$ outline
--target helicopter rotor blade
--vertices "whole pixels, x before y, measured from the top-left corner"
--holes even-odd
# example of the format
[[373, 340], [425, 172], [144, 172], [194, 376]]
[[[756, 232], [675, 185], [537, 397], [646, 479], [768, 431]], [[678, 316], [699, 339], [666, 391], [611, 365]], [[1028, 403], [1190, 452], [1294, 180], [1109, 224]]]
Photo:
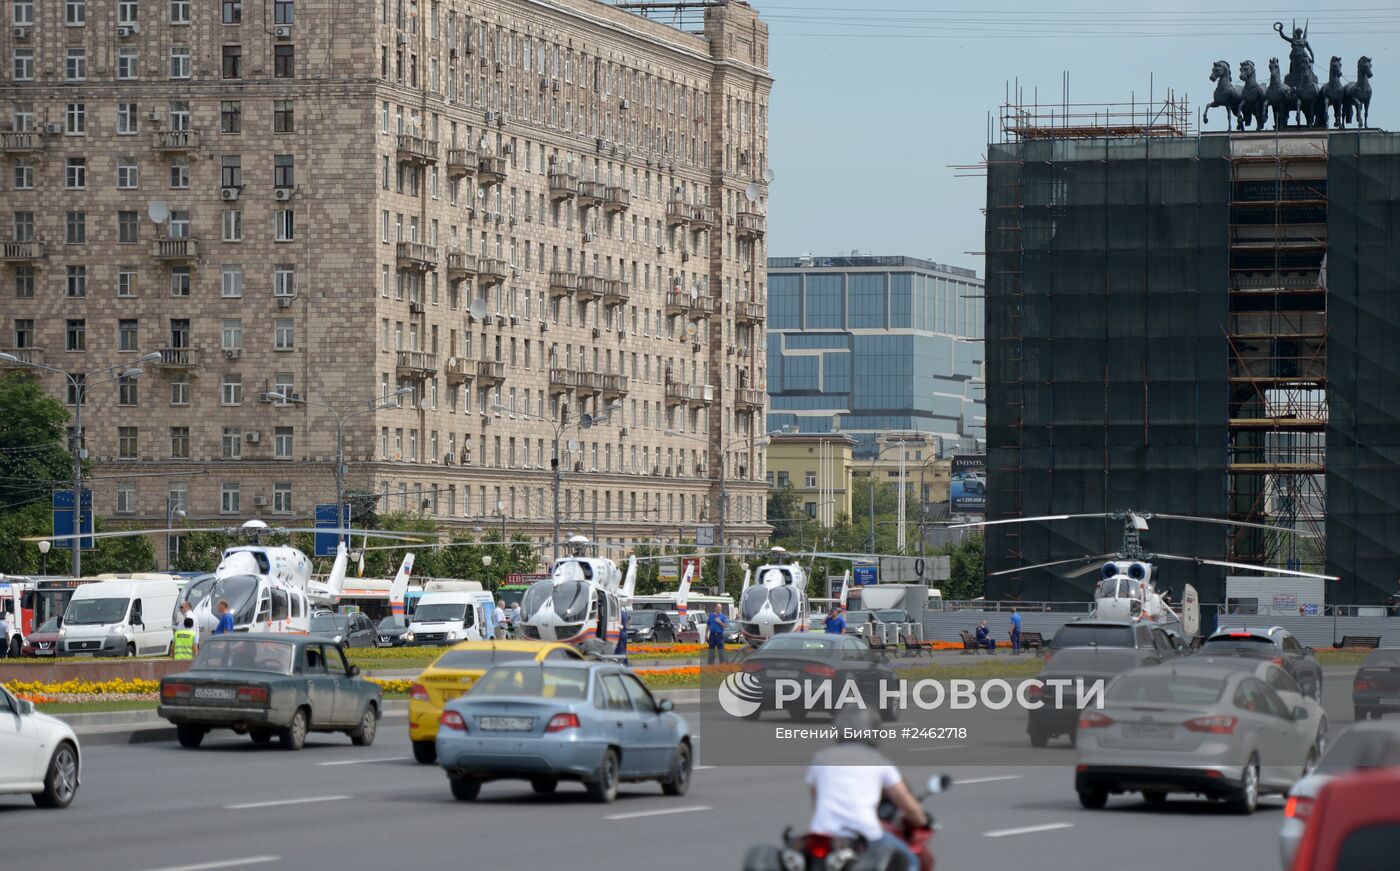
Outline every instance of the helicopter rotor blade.
[[1280, 526], [1219, 518], [1198, 517], [1185, 515], [1152, 513], [1149, 517], [1176, 520], [1251, 528], [1288, 533], [1295, 535], [1309, 537], [1316, 537], [1315, 533]]
[[1112, 513], [1083, 513], [1081, 514], [1066, 514], [979, 521], [952, 525], [946, 528], [952, 529], [981, 528], [994, 525], [1039, 522], [1086, 518], [1104, 518], [1113, 517]]
[[1027, 571], [1052, 567], [1056, 566], [1086, 562], [1092, 562], [1109, 558], [1113, 555], [1087, 555], [1082, 557], [1060, 560], [1003, 570], [997, 572], [989, 573], [989, 577], [1008, 575], [1023, 571]]
[[1334, 581], [1340, 580], [1340, 577], [1314, 573], [1220, 560], [1156, 553], [1153, 559], [1163, 559], [1195, 563], [1199, 565], [1208, 565], [1269, 573]]

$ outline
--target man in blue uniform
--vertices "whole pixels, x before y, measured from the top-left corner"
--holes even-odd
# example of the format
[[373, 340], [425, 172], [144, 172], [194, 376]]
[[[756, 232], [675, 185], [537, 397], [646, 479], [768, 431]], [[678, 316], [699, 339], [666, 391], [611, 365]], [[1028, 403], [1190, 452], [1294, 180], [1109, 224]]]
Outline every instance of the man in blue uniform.
[[829, 634], [843, 634], [846, 626], [846, 622], [843, 616], [843, 609], [838, 605], [832, 608], [825, 621], [825, 632]]
[[716, 604], [713, 608], [707, 622], [708, 665], [715, 665], [717, 659], [720, 664], [725, 664], [727, 660], [727, 652], [725, 646], [725, 637], [728, 621], [727, 616], [723, 613], [720, 605]]

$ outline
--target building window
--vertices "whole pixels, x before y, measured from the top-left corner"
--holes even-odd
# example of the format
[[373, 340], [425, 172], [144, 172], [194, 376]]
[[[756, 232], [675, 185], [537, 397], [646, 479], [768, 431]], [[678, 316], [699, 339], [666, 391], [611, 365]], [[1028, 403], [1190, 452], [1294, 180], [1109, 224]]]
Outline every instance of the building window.
[[[275, 392], [287, 397], [295, 397], [294, 378], [293, 373], [287, 372], [275, 372], [273, 378], [273, 385]], [[288, 401], [279, 401], [275, 403], [284, 406], [290, 404]]]
[[282, 242], [295, 241], [295, 230], [294, 209], [279, 209], [274, 212], [275, 228], [275, 241]]
[[191, 225], [190, 212], [187, 210], [174, 210], [170, 212], [169, 221], [169, 232], [171, 238], [189, 238]]
[[226, 155], [221, 158], [221, 188], [243, 188], [241, 173], [241, 155]]
[[13, 0], [12, 6], [13, 12], [13, 23], [18, 26], [21, 25], [32, 25], [34, 22], [34, 0]]
[[294, 23], [295, 16], [294, 11], [294, 0], [275, 0], [274, 5], [274, 23], [277, 24], [289, 25]]
[[294, 156], [285, 154], [274, 155], [274, 188], [293, 188], [295, 183]]
[[277, 264], [274, 271], [274, 295], [278, 297], [295, 297], [297, 292], [295, 265], [289, 264]]
[[293, 78], [295, 74], [294, 70], [295, 66], [294, 59], [295, 55], [294, 46], [287, 44], [279, 44], [274, 46], [274, 78]]
[[13, 225], [14, 241], [21, 242], [33, 241], [35, 224], [33, 211], [18, 211], [13, 213]]
[[65, 24], [73, 26], [80, 26], [86, 24], [86, 0], [65, 0]]
[[169, 5], [170, 24], [187, 24], [191, 21], [190, 16], [191, 0], [170, 0]]
[[171, 46], [169, 60], [169, 78], [174, 79], [189, 79], [191, 75], [191, 54], [188, 46]]
[[77, 211], [66, 212], [65, 227], [65, 239], [68, 244], [86, 244], [86, 229], [85, 212]]
[[117, 188], [125, 190], [136, 189], [139, 184], [139, 168], [133, 157], [122, 157], [118, 159], [117, 172]]
[[15, 347], [21, 349], [34, 347], [34, 323], [33, 319], [16, 319], [14, 322], [14, 335]]
[[276, 427], [274, 437], [274, 458], [288, 460], [293, 459], [294, 443], [293, 427]]
[[124, 269], [117, 272], [116, 279], [117, 293], [117, 297], [122, 298], [136, 298], [136, 291], [135, 272]]
[[66, 269], [66, 297], [71, 298], [86, 298], [86, 266], [78, 265], [68, 265]]
[[120, 351], [135, 351], [139, 349], [139, 321], [135, 319], [120, 319], [118, 328], [119, 338], [118, 346]]
[[34, 186], [34, 163], [27, 159], [15, 158], [12, 165], [12, 185], [15, 190], [32, 190]]
[[34, 267], [26, 265], [15, 267], [14, 294], [16, 298], [27, 299], [34, 297], [35, 281], [35, 272]]
[[[189, 383], [188, 376], [185, 372], [171, 375], [170, 386], [170, 404], [174, 406], [185, 406], [189, 404]], [[188, 440], [186, 440], [186, 450], [188, 446]], [[185, 434], [188, 435], [188, 429]]]
[[65, 187], [70, 190], [82, 190], [86, 188], [86, 174], [87, 170], [86, 159], [81, 157], [67, 157], [65, 165]]
[[242, 242], [242, 212], [238, 209], [225, 209], [222, 214], [222, 236], [224, 242]]
[[65, 80], [70, 81], [82, 81], [86, 79], [87, 65], [86, 49], [80, 48], [68, 48], [66, 52], [65, 65]]
[[223, 45], [222, 50], [222, 79], [242, 79], [242, 52], [241, 45]]
[[191, 276], [190, 267], [186, 266], [170, 266], [169, 280], [171, 295], [173, 297], [188, 298], [191, 293]]
[[65, 133], [69, 135], [86, 135], [86, 110], [85, 103], [67, 103], [65, 109]]
[[226, 350], [242, 349], [242, 324], [241, 319], [223, 319], [222, 324], [222, 348]]
[[243, 433], [240, 427], [227, 427], [222, 427], [222, 459], [241, 459], [241, 446], [243, 438]]
[[294, 349], [295, 335], [294, 318], [277, 318], [275, 321], [274, 350], [281, 351], [289, 351]]
[[139, 132], [138, 110], [138, 104], [126, 102], [117, 103], [116, 126], [117, 133], [129, 135]]
[[86, 351], [86, 328], [84, 319], [68, 319], [66, 323], [66, 351]]
[[118, 428], [118, 459], [136, 459], [138, 454], [138, 431], [136, 427], [123, 426]]
[[135, 513], [137, 509], [136, 488], [134, 482], [126, 481], [118, 481], [116, 488], [116, 513], [123, 514]]
[[182, 157], [172, 158], [170, 166], [170, 188], [175, 189], [188, 189], [190, 185], [190, 171], [188, 158]]
[[190, 110], [188, 101], [171, 101], [168, 106], [168, 126], [171, 131], [186, 131], [190, 129]]
[[138, 56], [135, 49], [123, 48], [118, 50], [117, 61], [117, 79], [122, 80], [134, 80], [139, 77]]
[[242, 404], [243, 390], [241, 375], [233, 374], [223, 374], [221, 385], [221, 403], [226, 406], [237, 406]]
[[226, 298], [241, 298], [243, 294], [243, 273], [241, 265], [233, 264], [225, 264], [222, 268], [221, 297]]
[[814, 488], [816, 485], [816, 474], [813, 472], [806, 472], [804, 476], [804, 486], [807, 488]]
[[122, 406], [135, 406], [139, 405], [138, 381], [136, 377], [122, 377], [118, 379], [118, 404]]
[[136, 211], [118, 211], [118, 242], [124, 244], [133, 244], [139, 242], [139, 217]]
[[237, 514], [241, 511], [240, 484], [236, 482], [224, 482], [221, 486], [221, 513], [228, 514]]
[[34, 56], [33, 49], [17, 49], [13, 50], [12, 61], [12, 76], [17, 81], [32, 81], [34, 77]]
[[68, 405], [72, 406], [78, 403], [80, 396], [85, 403], [86, 375], [79, 374], [74, 376], [73, 380], [67, 382], [65, 392], [66, 393], [65, 400]]
[[169, 431], [170, 437], [170, 458], [175, 459], [190, 459], [190, 434], [189, 427], [181, 426], [179, 427], [170, 427]]
[[273, 496], [273, 512], [277, 514], [289, 514], [293, 512], [292, 501], [292, 484], [288, 482], [275, 482]]
[[294, 100], [274, 100], [274, 122], [273, 129], [275, 133], [285, 133], [294, 132]]
[[221, 133], [228, 134], [234, 134], [241, 133], [241, 101], [221, 101], [220, 117], [221, 121]]
[[222, 24], [240, 24], [242, 19], [242, 4], [241, 0], [222, 0]]

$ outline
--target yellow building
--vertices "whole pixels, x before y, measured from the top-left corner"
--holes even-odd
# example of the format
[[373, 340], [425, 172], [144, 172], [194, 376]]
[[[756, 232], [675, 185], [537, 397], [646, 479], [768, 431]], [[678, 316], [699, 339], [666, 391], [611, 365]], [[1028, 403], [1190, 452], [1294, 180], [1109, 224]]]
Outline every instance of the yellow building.
[[825, 527], [832, 527], [841, 514], [851, 514], [851, 493], [852, 451], [856, 441], [849, 436], [838, 433], [809, 433], [805, 434], [776, 434], [771, 436], [767, 451], [768, 481], [771, 487], [792, 489], [806, 513]]
[[951, 457], [938, 458], [938, 438], [920, 433], [890, 433], [880, 437], [878, 457], [853, 461], [851, 476], [861, 485], [868, 485], [869, 478], [873, 473], [876, 481], [895, 485], [903, 481], [906, 491], [906, 498], [919, 500], [916, 504], [942, 503], [948, 501], [951, 475]]

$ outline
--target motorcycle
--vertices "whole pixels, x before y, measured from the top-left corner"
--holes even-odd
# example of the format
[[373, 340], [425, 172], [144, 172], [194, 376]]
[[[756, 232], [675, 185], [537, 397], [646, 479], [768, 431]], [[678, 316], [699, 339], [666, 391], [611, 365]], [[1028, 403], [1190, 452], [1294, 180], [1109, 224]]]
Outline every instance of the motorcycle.
[[[850, 837], [820, 833], [795, 834], [790, 828], [784, 830], [782, 847], [759, 845], [750, 848], [745, 858], [744, 871], [934, 871], [935, 863], [930, 844], [937, 827], [932, 814], [928, 814], [929, 825], [922, 827], [910, 825], [893, 803], [883, 799], [877, 812], [883, 829], [906, 843], [920, 859], [920, 868], [906, 869], [903, 857], [886, 850], [873, 849], [867, 840], [858, 834]], [[952, 779], [946, 775], [934, 775], [929, 779], [925, 792], [917, 797], [922, 804], [929, 796], [945, 792], [952, 786]]]

